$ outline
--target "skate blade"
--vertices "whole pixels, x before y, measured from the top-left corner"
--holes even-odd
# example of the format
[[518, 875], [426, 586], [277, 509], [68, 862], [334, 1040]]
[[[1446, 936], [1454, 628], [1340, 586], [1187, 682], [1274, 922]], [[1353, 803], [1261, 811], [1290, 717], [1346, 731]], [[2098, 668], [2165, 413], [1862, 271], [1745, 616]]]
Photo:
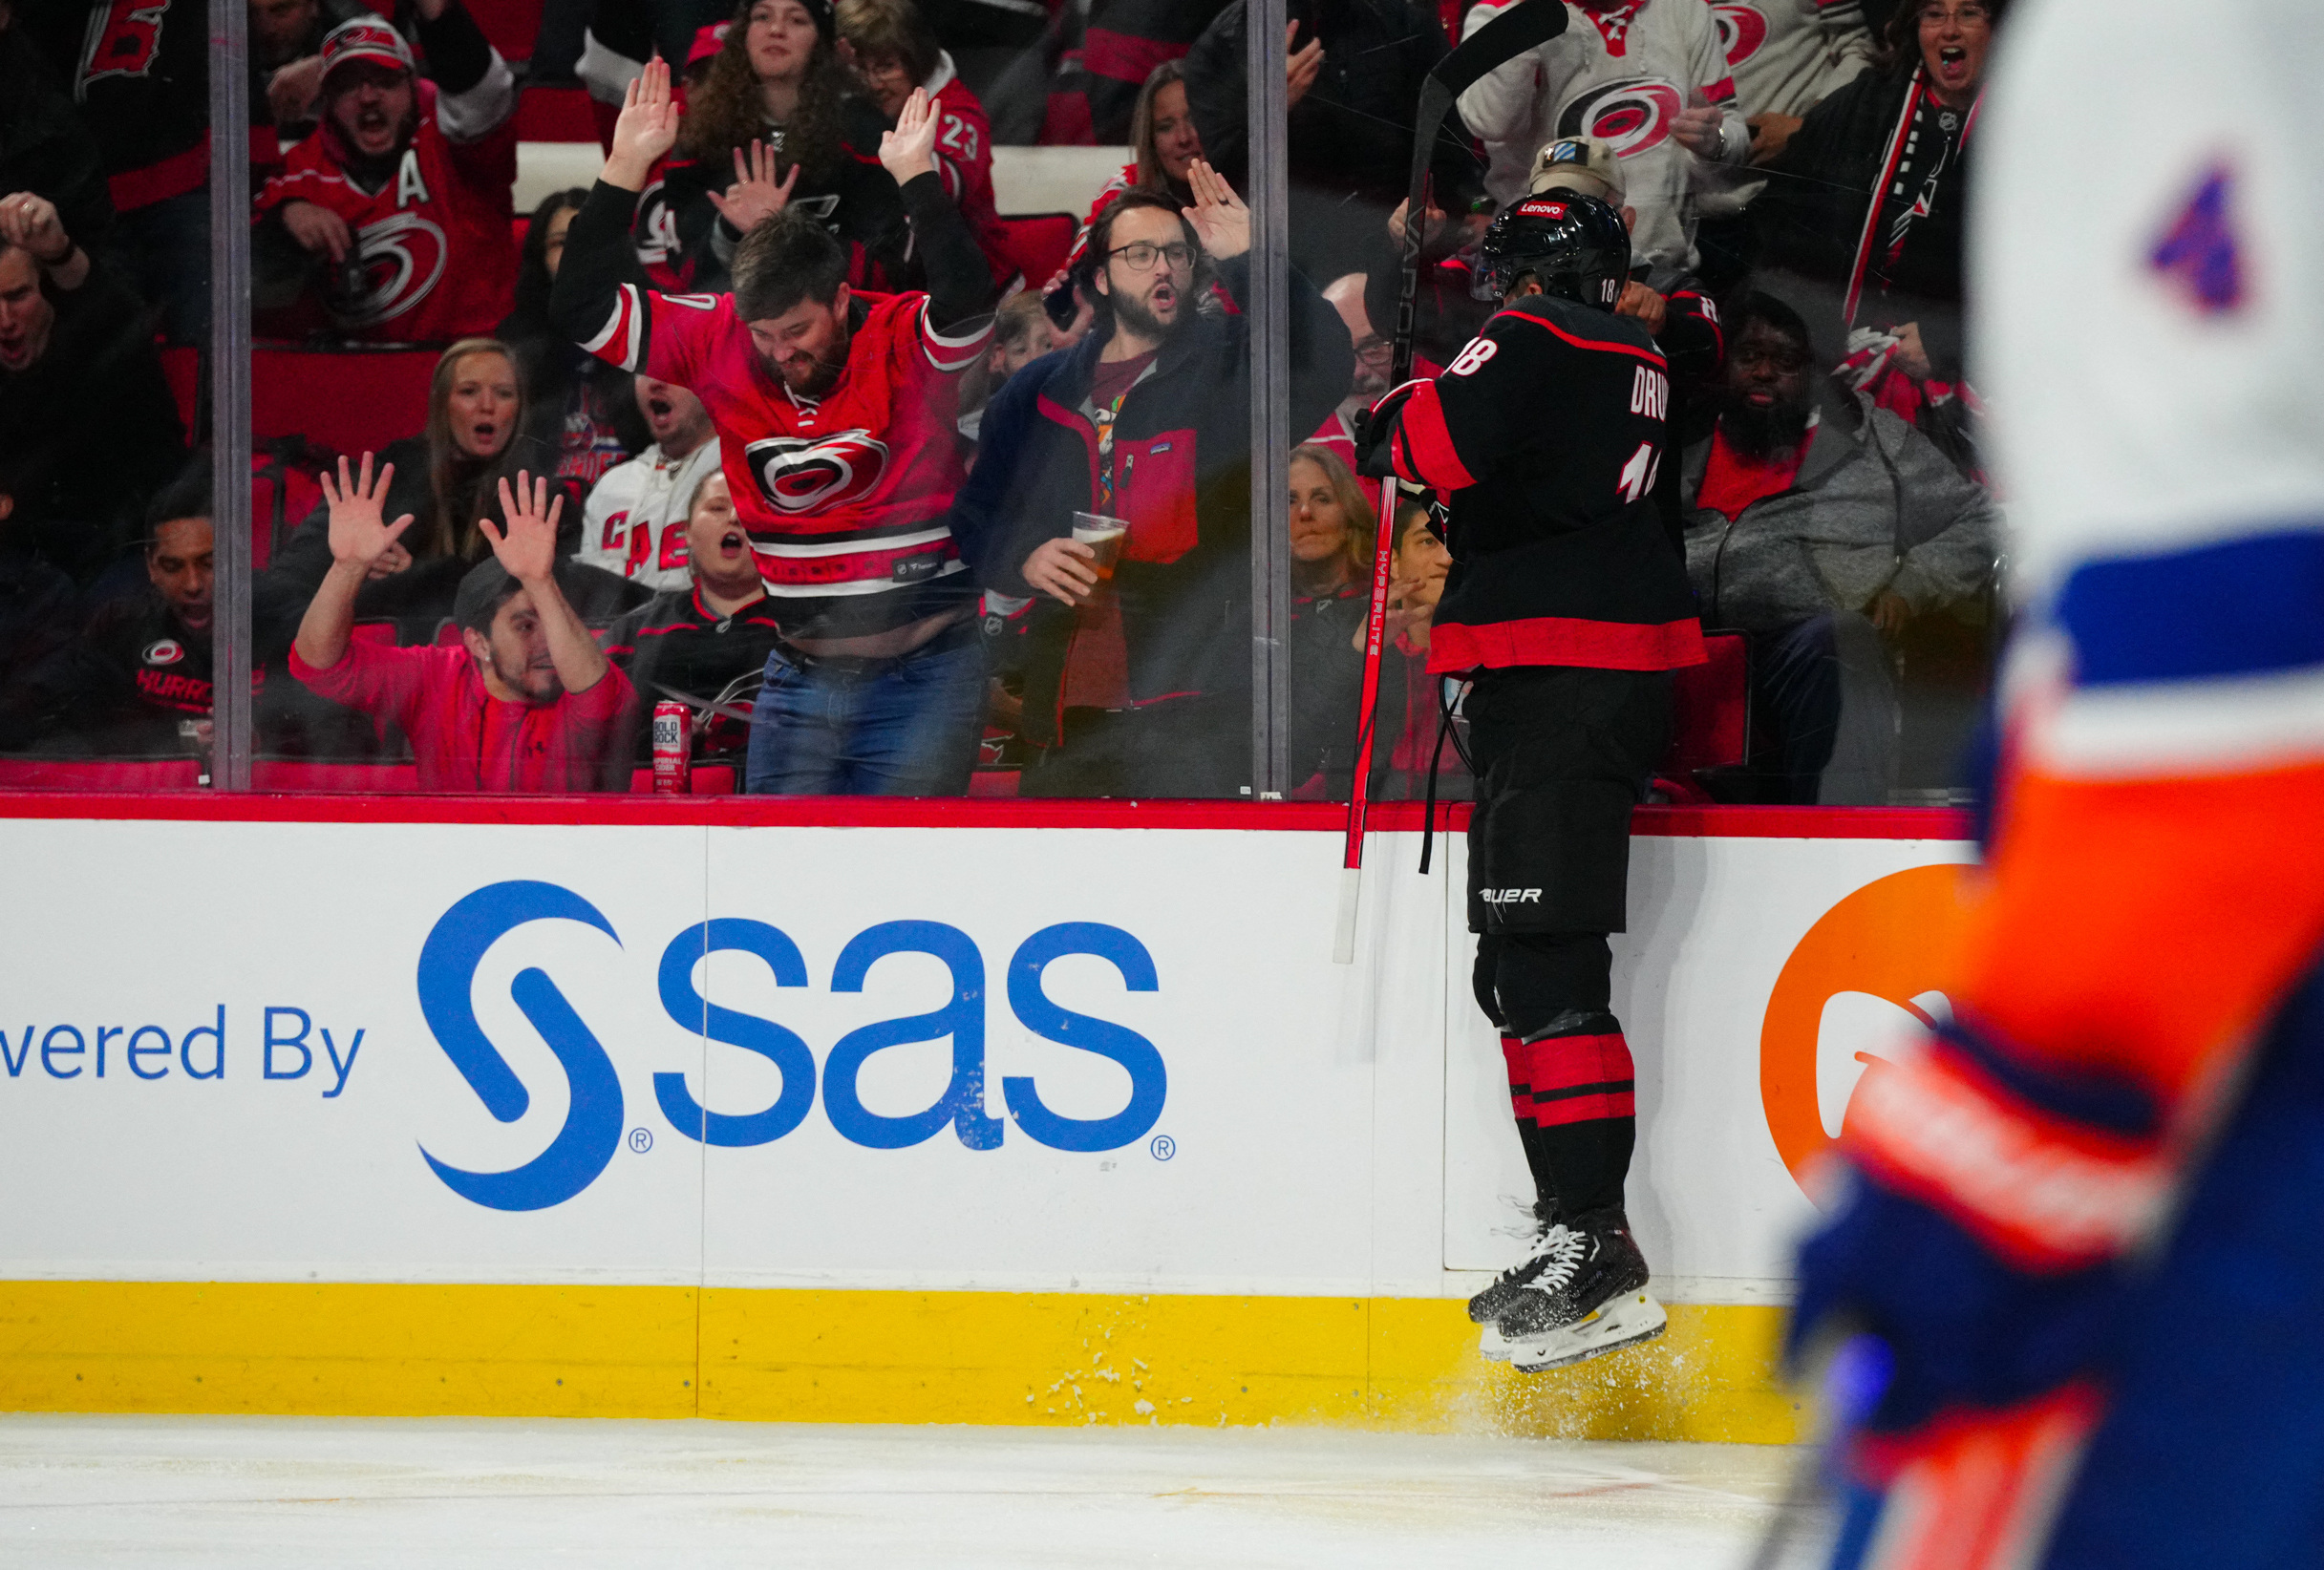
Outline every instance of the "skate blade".
[[1614, 1298], [1580, 1322], [1535, 1339], [1512, 1344], [1509, 1361], [1518, 1371], [1531, 1373], [1568, 1366], [1658, 1337], [1667, 1327], [1667, 1313], [1651, 1293], [1641, 1289]]

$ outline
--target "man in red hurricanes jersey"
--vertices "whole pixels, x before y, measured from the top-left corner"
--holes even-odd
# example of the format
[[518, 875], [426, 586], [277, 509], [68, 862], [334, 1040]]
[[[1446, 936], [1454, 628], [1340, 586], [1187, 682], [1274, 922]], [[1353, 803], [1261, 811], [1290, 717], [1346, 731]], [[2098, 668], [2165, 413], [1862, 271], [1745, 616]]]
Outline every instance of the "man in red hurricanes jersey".
[[637, 283], [629, 237], [638, 195], [654, 162], [675, 140], [679, 120], [666, 64], [654, 59], [629, 87], [604, 172], [571, 226], [551, 300], [558, 326], [609, 363], [693, 390], [710, 412], [738, 515], [749, 535], [782, 633], [755, 710], [748, 775], [750, 790], [788, 794], [959, 794], [974, 762], [986, 681], [973, 619], [976, 592], [944, 516], [963, 477], [953, 434], [958, 375], [982, 356], [991, 334], [991, 275], [934, 167], [938, 117], [924, 91], [914, 93], [880, 146], [881, 160], [899, 186], [930, 289], [889, 296], [850, 290], [842, 244], [804, 213], [779, 212], [756, 225], [736, 251], [733, 295], [662, 295]]
[[267, 181], [256, 199], [260, 245], [305, 252], [293, 265], [303, 270], [330, 323], [346, 336], [371, 341], [431, 342], [486, 333], [512, 309], [517, 268], [511, 191], [516, 170], [513, 77], [458, 0], [416, 0], [418, 32], [436, 80], [418, 80], [410, 47], [387, 21], [367, 14], [335, 27], [323, 42], [322, 128], [288, 153], [285, 172]]

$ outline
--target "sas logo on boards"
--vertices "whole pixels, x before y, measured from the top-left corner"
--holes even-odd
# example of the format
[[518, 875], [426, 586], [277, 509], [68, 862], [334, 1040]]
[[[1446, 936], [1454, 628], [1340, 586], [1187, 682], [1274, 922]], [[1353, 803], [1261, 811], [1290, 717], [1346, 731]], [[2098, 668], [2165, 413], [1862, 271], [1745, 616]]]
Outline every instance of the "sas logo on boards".
[[[975, 942], [957, 928], [933, 921], [895, 921], [872, 926], [846, 943], [833, 967], [832, 992], [860, 992], [873, 962], [899, 952], [933, 955], [947, 965], [953, 986], [949, 1004], [931, 1012], [867, 1024], [843, 1035], [826, 1054], [820, 1076], [824, 1114], [842, 1138], [872, 1149], [900, 1149], [925, 1142], [949, 1125], [971, 1151], [999, 1149], [1007, 1125], [985, 1112], [985, 963]], [[695, 1100], [683, 1072], [656, 1071], [651, 1081], [657, 1106], [676, 1134], [715, 1146], [747, 1147], [777, 1141], [801, 1125], [818, 1097], [818, 1065], [804, 1039], [780, 1023], [709, 1003], [693, 986], [695, 965], [714, 952], [757, 955], [782, 988], [811, 985], [803, 957], [788, 934], [758, 920], [719, 917], [682, 930], [664, 948], [657, 969], [658, 1000], [672, 1020], [714, 1041], [764, 1057], [780, 1071], [781, 1090], [770, 1106], [750, 1114], [710, 1113]], [[1067, 1118], [1044, 1105], [1031, 1076], [1005, 1076], [1000, 1094], [1009, 1118], [1038, 1144], [1076, 1153], [1113, 1150], [1141, 1138], [1160, 1117], [1167, 1093], [1166, 1066], [1151, 1041], [1121, 1026], [1066, 1009], [1047, 997], [1041, 980], [1049, 963], [1068, 955], [1093, 955], [1113, 965], [1128, 991], [1158, 991], [1156, 967], [1143, 944], [1120, 928], [1096, 923], [1062, 923], [1038, 930], [1017, 946], [1007, 966], [1006, 993], [1016, 1019], [1034, 1035], [1111, 1060], [1129, 1073], [1131, 1092], [1122, 1110], [1105, 1118]], [[627, 1117], [619, 1077], [604, 1046], [546, 972], [534, 965], [514, 976], [510, 997], [554, 1053], [569, 1083], [567, 1118], [545, 1151], [511, 1171], [474, 1173], [421, 1153], [445, 1185], [476, 1204], [505, 1211], [540, 1210], [570, 1200], [597, 1178], [622, 1143]], [[529, 1093], [477, 1021], [471, 990], [479, 966], [497, 941], [534, 921], [573, 921], [621, 942], [609, 922], [588, 901], [558, 884], [511, 880], [465, 896], [439, 919], [423, 944], [416, 979], [422, 1014], [438, 1044], [495, 1119], [514, 1123], [530, 1106]], [[865, 1060], [884, 1048], [949, 1039], [952, 1070], [946, 1093], [920, 1113], [893, 1117], [865, 1109], [856, 1088]]]
[[1881, 1072], [1885, 1059], [1910, 1049], [1916, 1031], [1948, 1022], [1951, 1006], [1937, 988], [1963, 925], [1973, 866], [1949, 863], [1916, 867], [1878, 879], [1842, 899], [1801, 938], [1778, 977], [1763, 1019], [1760, 1050], [1760, 1091], [1769, 1132], [1788, 1171], [1813, 1196], [1806, 1175], [1839, 1136], [1857, 1085], [1865, 1074]]

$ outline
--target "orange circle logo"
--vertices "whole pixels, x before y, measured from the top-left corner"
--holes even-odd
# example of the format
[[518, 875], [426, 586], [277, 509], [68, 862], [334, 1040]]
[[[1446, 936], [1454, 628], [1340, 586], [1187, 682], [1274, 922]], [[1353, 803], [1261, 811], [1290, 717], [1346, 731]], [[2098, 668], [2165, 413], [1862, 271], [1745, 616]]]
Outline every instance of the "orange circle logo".
[[1779, 976], [1764, 1017], [1760, 1044], [1760, 1087], [1769, 1132], [1786, 1167], [1799, 1181], [1837, 1138], [1857, 1081], [1915, 1025], [1930, 1027], [1950, 1017], [1950, 1004], [1940, 990], [1964, 920], [1973, 867], [1941, 863], [1891, 874], [1858, 889], [1834, 906], [1801, 939]]

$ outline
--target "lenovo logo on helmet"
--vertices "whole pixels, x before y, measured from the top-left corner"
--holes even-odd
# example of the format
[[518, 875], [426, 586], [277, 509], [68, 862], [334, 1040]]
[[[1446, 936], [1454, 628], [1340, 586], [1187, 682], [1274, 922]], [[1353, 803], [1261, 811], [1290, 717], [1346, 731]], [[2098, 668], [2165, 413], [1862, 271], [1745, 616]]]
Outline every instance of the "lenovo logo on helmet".
[[1564, 201], [1535, 199], [1521, 203], [1517, 211], [1524, 215], [1562, 221], [1567, 215], [1567, 207]]

